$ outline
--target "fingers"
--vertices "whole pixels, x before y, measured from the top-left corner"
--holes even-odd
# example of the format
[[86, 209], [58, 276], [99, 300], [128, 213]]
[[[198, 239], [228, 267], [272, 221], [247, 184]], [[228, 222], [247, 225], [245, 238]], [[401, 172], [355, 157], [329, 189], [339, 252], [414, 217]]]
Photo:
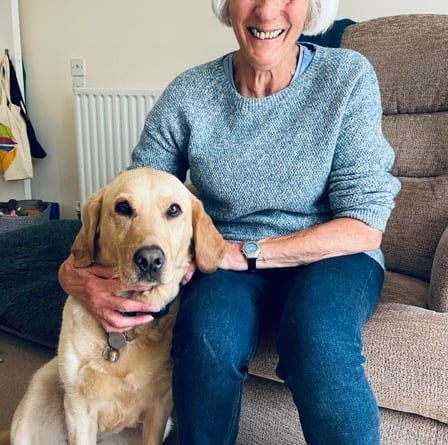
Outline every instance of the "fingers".
[[69, 294], [70, 285], [72, 276], [74, 274], [73, 269], [74, 269], [73, 262], [73, 256], [71, 253], [64, 261], [60, 266], [58, 272], [58, 279], [61, 286], [66, 293]]
[[[158, 305], [150, 304], [144, 302], [112, 295], [106, 290], [90, 298], [89, 305], [89, 309], [96, 317], [105, 330], [109, 332], [123, 332], [144, 323], [152, 321], [153, 317], [145, 312], [159, 312], [161, 308]], [[142, 313], [142, 315], [130, 316], [122, 315], [126, 313]], [[107, 280], [110, 286], [109, 280]]]
[[188, 283], [194, 274], [194, 273], [196, 270], [197, 269], [196, 262], [193, 260], [188, 267], [188, 268], [181, 282], [181, 285], [184, 285]]
[[141, 301], [135, 300], [131, 298], [126, 298], [114, 296], [111, 296], [110, 301], [110, 306], [115, 312], [122, 313], [156, 312], [159, 312], [161, 308], [157, 305], [148, 303]]
[[135, 327], [145, 323], [151, 322], [154, 318], [150, 315], [141, 315], [130, 317], [124, 316], [118, 312], [109, 309], [105, 309], [103, 313], [103, 317], [99, 319], [100, 322], [103, 328], [106, 332], [123, 332], [128, 331]]

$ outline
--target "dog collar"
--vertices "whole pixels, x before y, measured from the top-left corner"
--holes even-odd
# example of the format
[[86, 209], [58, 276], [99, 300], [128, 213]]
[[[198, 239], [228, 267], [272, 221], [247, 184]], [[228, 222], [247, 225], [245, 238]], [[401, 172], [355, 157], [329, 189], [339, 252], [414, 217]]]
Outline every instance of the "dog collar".
[[[106, 332], [106, 338], [107, 344], [102, 354], [103, 358], [107, 361], [113, 363], [117, 362], [120, 356], [120, 350], [123, 349], [126, 343], [130, 342], [135, 339], [135, 334], [134, 329], [120, 333], [121, 332]], [[140, 315], [150, 315], [154, 318], [160, 318], [167, 314], [168, 314], [170, 307], [170, 303], [157, 312], [121, 312], [121, 315], [129, 317], [134, 317]]]

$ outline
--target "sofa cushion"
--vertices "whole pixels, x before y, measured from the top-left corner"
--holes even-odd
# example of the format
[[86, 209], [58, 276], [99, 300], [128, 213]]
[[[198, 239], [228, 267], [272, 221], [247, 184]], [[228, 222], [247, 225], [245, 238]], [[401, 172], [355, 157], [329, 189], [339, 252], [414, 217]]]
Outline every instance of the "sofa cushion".
[[421, 415], [448, 424], [448, 341], [448, 314], [396, 303], [381, 303], [366, 326], [364, 332], [364, 351], [366, 358], [366, 372], [377, 398], [380, 407]]
[[401, 178], [402, 188], [396, 199], [396, 207], [391, 216], [384, 236], [383, 245], [387, 268], [429, 280], [435, 251], [439, 240], [448, 223], [448, 111], [430, 114], [385, 115], [383, 119], [384, 134], [394, 148], [396, 159], [391, 173]]
[[448, 224], [448, 138], [448, 112], [433, 113], [386, 115], [382, 118], [384, 134], [395, 150], [395, 161], [392, 173], [400, 178], [403, 187], [396, 199], [396, 207], [390, 218], [383, 242], [387, 268], [429, 280], [431, 273], [432, 263], [439, 238]]
[[395, 162], [391, 172], [396, 176], [412, 178], [442, 176], [447, 174], [448, 168], [447, 142], [448, 138], [448, 112], [440, 112], [436, 113], [429, 113], [397, 115], [383, 115], [383, 132], [386, 138], [393, 147], [395, 154]]
[[[341, 46], [353, 49], [363, 54], [370, 60], [374, 67], [379, 79], [384, 114], [402, 114], [448, 111], [448, 88], [446, 77], [448, 70], [448, 52], [446, 46], [448, 31], [448, 16], [442, 15], [422, 15], [386, 16], [347, 27], [342, 38]], [[421, 57], [415, 57], [416, 54], [425, 55], [424, 61]]]
[[[289, 391], [285, 386], [279, 383], [255, 377], [249, 377], [243, 386], [243, 398], [239, 433], [236, 445], [264, 445], [269, 444], [292, 445], [306, 445], [300, 428], [298, 416]], [[446, 424], [417, 415], [380, 408], [381, 422], [381, 445], [439, 445], [448, 443], [448, 429]]]
[[429, 286], [428, 282], [406, 275], [389, 271], [386, 271], [385, 274], [383, 287], [379, 303], [398, 303], [425, 308], [427, 307], [427, 303], [429, 291]]
[[408, 274], [429, 281], [435, 252], [441, 236], [448, 225], [448, 176], [427, 178], [400, 178], [402, 186], [401, 190], [396, 198], [396, 206], [390, 217], [383, 239], [382, 245], [386, 262], [386, 267], [391, 270]]

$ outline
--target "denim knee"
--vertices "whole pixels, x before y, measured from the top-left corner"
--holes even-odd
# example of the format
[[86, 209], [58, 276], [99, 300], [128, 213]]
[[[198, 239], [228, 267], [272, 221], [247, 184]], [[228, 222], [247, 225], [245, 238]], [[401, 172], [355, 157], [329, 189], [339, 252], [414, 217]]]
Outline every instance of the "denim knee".
[[293, 367], [297, 371], [303, 369], [305, 374], [309, 375], [319, 368], [328, 368], [330, 373], [336, 364], [338, 369], [342, 367], [356, 367], [362, 365], [364, 360], [362, 356], [362, 330], [366, 321], [374, 309], [381, 290], [384, 273], [381, 267], [372, 259], [364, 254], [359, 254], [325, 260], [298, 269], [292, 278], [293, 284], [286, 300], [280, 322], [277, 348], [280, 358], [279, 372], [283, 375], [282, 369]]
[[182, 297], [180, 308], [174, 330], [173, 345], [173, 360], [181, 361], [183, 366], [194, 366], [199, 373], [202, 368], [209, 372], [213, 370], [220, 373], [224, 371], [230, 372], [241, 378], [241, 370], [244, 371], [250, 358], [254, 353], [258, 336], [258, 318], [256, 297], [251, 297], [246, 288], [252, 285], [244, 282], [244, 277], [240, 274], [238, 282], [231, 277], [234, 273], [226, 271], [219, 271], [212, 275], [198, 274], [194, 281]]
[[286, 301], [280, 324], [278, 342], [279, 361], [277, 372], [291, 390], [298, 409], [303, 431], [308, 444], [351, 444], [376, 445], [379, 441], [379, 421], [377, 404], [364, 372], [362, 349], [362, 328], [375, 306], [381, 287], [383, 276], [382, 268], [365, 254], [343, 257], [322, 262], [298, 271], [293, 288]]

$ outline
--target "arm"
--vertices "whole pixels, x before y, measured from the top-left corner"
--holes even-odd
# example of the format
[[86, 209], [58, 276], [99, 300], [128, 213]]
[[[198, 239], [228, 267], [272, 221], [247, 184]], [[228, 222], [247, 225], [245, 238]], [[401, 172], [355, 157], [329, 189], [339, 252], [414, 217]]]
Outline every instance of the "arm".
[[[382, 231], [372, 228], [360, 221], [350, 218], [338, 218], [328, 222], [299, 231], [288, 235], [260, 240], [261, 253], [257, 261], [257, 268], [262, 269], [278, 267], [291, 267], [308, 264], [319, 260], [336, 256], [353, 254], [373, 250], [379, 247], [382, 237]], [[224, 269], [241, 270], [247, 270], [247, 262], [241, 252], [241, 243], [228, 243], [228, 248], [226, 254], [221, 263], [220, 267]]]
[[151, 167], [166, 171], [175, 175], [184, 183], [188, 167], [187, 154], [183, 151], [188, 143], [188, 131], [186, 131], [187, 125], [182, 119], [181, 108], [179, 104], [179, 96], [182, 96], [182, 90], [177, 87], [175, 83], [171, 83], [164, 91], [154, 106], [147, 115], [145, 122], [139, 141], [132, 152], [132, 161], [131, 168], [138, 167]]

